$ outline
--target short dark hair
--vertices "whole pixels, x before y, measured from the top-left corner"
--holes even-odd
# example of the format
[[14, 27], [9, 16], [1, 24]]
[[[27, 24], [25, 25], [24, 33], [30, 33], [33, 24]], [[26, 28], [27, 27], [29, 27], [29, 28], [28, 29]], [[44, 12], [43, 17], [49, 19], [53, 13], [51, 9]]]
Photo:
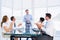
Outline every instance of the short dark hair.
[[27, 8], [25, 11], [29, 11]]
[[14, 18], [14, 17], [13, 15], [10, 19], [11, 19], [12, 22]]
[[45, 19], [42, 17], [40, 17], [40, 21], [43, 22]]
[[50, 18], [51, 18], [51, 14], [50, 13], [46, 13], [46, 16]]

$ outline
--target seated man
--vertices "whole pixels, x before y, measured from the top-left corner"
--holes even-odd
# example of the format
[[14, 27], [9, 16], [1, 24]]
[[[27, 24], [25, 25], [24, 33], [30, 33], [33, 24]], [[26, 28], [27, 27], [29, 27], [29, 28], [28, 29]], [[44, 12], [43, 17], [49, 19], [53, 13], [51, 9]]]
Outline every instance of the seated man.
[[[14, 22], [13, 27], [13, 28], [16, 27], [16, 23], [15, 22], [16, 20], [14, 16], [13, 16], [10, 18], [12, 23], [13, 22]], [[18, 38], [13, 38], [13, 40], [18, 40]], [[21, 22], [19, 25], [18, 23], [18, 27], [22, 25]], [[17, 31], [15, 30], [11, 32], [15, 33]]]
[[[45, 19], [46, 19], [45, 25], [40, 24], [36, 24], [41, 30], [42, 28], [43, 33], [44, 32], [42, 36], [38, 37], [38, 40], [53, 40], [54, 32], [54, 25], [52, 20], [51, 19], [51, 14], [50, 13], [46, 13]], [[45, 27], [42, 27], [43, 26]]]

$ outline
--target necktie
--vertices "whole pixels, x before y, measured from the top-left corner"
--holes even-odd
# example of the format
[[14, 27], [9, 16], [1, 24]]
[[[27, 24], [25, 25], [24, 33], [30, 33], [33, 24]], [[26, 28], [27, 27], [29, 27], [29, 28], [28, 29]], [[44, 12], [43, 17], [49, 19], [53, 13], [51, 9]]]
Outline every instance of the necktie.
[[[41, 30], [42, 34], [45, 35], [47, 33], [45, 31]], [[46, 22], [44, 27], [46, 30], [48, 22]]]
[[16, 24], [14, 22], [14, 27], [16, 27]]
[[[16, 27], [16, 24], [14, 22], [14, 27]], [[17, 30], [14, 30], [14, 34], [16, 31]]]
[[48, 27], [46, 27], [48, 23], [48, 22], [46, 22], [45, 27], [46, 28]]

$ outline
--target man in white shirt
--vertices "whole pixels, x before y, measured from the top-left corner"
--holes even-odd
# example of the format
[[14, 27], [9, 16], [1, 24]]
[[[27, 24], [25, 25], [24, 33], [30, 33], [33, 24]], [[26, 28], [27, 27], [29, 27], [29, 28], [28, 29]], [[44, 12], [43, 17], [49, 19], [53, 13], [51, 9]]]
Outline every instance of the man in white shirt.
[[[10, 18], [13, 23], [14, 21], [13, 28], [17, 27], [15, 22], [16, 20], [14, 16], [13, 16]], [[18, 38], [12, 38], [12, 40], [18, 40]], [[18, 23], [18, 27], [22, 25], [21, 22], [19, 25]], [[13, 33], [17, 32], [15, 31], [17, 30], [12, 30]]]
[[[12, 23], [13, 22], [14, 22], [13, 27], [13, 28], [16, 27], [16, 23], [15, 22], [16, 20], [14, 16], [13, 16], [10, 18]], [[18, 40], [18, 38], [13, 38], [10, 40]], [[13, 31], [12, 29], [12, 33], [15, 33], [17, 31], [15, 30]]]
[[[43, 32], [43, 34], [40, 38], [42, 40], [53, 40], [54, 32], [54, 26], [52, 21], [51, 20], [51, 14], [50, 13], [46, 13], [46, 18], [45, 16], [46, 22], [45, 24], [43, 28], [42, 26], [41, 28]], [[38, 39], [39, 40], [39, 37]]]

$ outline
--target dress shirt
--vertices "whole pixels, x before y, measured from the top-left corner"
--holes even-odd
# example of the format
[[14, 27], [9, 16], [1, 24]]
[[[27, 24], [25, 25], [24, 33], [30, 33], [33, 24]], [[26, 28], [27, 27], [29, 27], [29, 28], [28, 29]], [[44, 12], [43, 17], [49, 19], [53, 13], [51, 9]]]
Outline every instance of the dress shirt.
[[53, 21], [50, 20], [48, 21], [47, 22], [44, 26], [46, 27], [42, 27], [42, 30], [46, 32], [46, 34], [47, 34], [53, 37], [54, 35], [54, 25]]

